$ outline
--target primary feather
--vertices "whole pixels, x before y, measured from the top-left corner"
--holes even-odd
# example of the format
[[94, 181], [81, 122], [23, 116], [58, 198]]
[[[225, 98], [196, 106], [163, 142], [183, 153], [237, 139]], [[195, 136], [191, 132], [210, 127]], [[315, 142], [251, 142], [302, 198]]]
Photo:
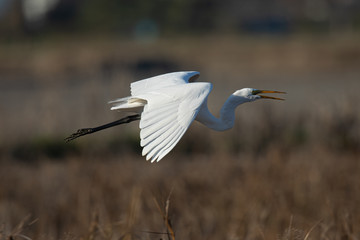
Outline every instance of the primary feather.
[[172, 150], [184, 134], [197, 115], [201, 106], [205, 101], [212, 88], [211, 83], [189, 83], [199, 77], [199, 72], [175, 72], [154, 77], [138, 81], [131, 84], [131, 96], [110, 102], [114, 105], [110, 110], [121, 110], [125, 111], [142, 109], [140, 124], [140, 144], [143, 148], [143, 156], [148, 160], [155, 161], [159, 161]]

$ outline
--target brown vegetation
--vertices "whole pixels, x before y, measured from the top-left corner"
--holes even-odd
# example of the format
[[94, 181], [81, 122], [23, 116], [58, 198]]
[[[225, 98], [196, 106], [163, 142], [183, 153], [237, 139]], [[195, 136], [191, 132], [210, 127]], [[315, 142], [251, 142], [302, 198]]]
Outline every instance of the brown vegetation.
[[[360, 233], [360, 214], [358, 206], [360, 200], [358, 174], [360, 170], [359, 154], [341, 153], [332, 153], [320, 149], [306, 150], [296, 150], [286, 153], [276, 146], [260, 155], [244, 154], [228, 156], [221, 154], [194, 154], [177, 156], [172, 155], [159, 164], [150, 164], [140, 157], [119, 156], [106, 158], [96, 157], [69, 157], [61, 161], [42, 161], [41, 164], [31, 165], [23, 163], [1, 163], [0, 183], [2, 234], [5, 237], [21, 238], [20, 234], [36, 239], [167, 239], [167, 230], [173, 229], [177, 239], [357, 239]], [[165, 212], [173, 227], [165, 227], [163, 216]]]

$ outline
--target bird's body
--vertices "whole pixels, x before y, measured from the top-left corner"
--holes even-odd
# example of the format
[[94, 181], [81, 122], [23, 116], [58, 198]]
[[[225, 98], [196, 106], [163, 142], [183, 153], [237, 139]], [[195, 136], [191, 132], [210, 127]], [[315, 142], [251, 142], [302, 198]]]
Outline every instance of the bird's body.
[[[109, 102], [113, 105], [110, 110], [129, 112], [135, 112], [139, 115], [133, 115], [131, 120], [126, 119], [126, 122], [136, 120], [140, 120], [140, 144], [143, 148], [142, 155], [146, 156], [146, 160], [159, 161], [167, 154], [171, 151], [181, 138], [194, 120], [196, 120], [213, 130], [222, 131], [232, 128], [235, 120], [235, 110], [238, 105], [258, 99], [263, 98], [280, 99], [256, 94], [261, 93], [268, 92], [283, 93], [275, 91], [263, 91], [250, 88], [246, 88], [239, 90], [234, 93], [227, 99], [220, 112], [220, 118], [214, 117], [207, 108], [207, 98], [212, 89], [212, 84], [205, 82], [191, 82], [199, 77], [199, 72], [192, 71], [190, 72], [177, 72], [165, 74], [138, 81], [131, 84], [131, 96]], [[88, 132], [83, 134], [81, 133], [67, 140], [71, 140], [78, 137], [92, 132]], [[123, 123], [120, 119], [115, 125]], [[104, 129], [101, 125], [96, 131]], [[104, 125], [106, 129], [110, 125]]]

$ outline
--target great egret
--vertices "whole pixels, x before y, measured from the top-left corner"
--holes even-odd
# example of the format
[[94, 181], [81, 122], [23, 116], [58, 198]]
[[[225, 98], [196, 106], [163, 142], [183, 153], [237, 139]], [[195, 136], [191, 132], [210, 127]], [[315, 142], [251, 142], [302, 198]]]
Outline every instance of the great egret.
[[131, 85], [131, 96], [120, 98], [110, 102], [113, 105], [110, 110], [115, 110], [127, 112], [135, 112], [135, 115], [131, 115], [116, 121], [98, 127], [81, 129], [64, 140], [70, 141], [78, 137], [95, 132], [124, 123], [128, 123], [136, 120], [140, 120], [140, 144], [143, 148], [142, 155], [146, 156], [146, 160], [159, 161], [170, 152], [179, 141], [194, 120], [196, 120], [208, 127], [217, 131], [223, 131], [233, 127], [235, 119], [235, 111], [236, 107], [243, 103], [250, 102], [260, 99], [266, 99], [285, 100], [281, 98], [259, 95], [261, 93], [284, 93], [286, 92], [263, 90], [259, 90], [251, 88], [245, 88], [235, 91], [226, 101], [220, 111], [220, 118], [214, 117], [209, 111], [207, 105], [207, 98], [212, 88], [212, 84], [205, 82], [192, 82], [200, 76], [200, 73], [195, 71], [186, 71], [169, 73], [134, 82]]

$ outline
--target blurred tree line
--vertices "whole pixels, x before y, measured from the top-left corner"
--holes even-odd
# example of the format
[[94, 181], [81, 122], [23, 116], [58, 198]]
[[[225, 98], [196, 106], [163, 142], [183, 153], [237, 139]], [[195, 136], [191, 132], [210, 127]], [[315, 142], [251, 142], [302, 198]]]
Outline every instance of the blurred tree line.
[[360, 22], [360, 1], [356, 0], [296, 0], [292, 1], [278, 0], [153, 0], [80, 0], [76, 1], [70, 0], [0, 0], [0, 36], [15, 36], [43, 32], [71, 31], [79, 33], [114, 33], [122, 35], [133, 34], [144, 34], [175, 33], [185, 34], [189, 33], [232, 32], [255, 33], [286, 33], [302, 31], [319, 32], [326, 32], [342, 30], [353, 31], [359, 30]]

